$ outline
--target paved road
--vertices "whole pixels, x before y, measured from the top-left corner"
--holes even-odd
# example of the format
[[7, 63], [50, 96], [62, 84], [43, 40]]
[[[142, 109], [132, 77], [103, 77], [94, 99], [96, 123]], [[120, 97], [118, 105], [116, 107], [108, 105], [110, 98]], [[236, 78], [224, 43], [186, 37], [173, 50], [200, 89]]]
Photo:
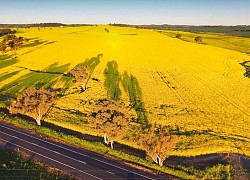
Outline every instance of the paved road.
[[115, 161], [106, 158], [98, 154], [82, 149], [60, 143], [40, 137], [31, 133], [6, 124], [0, 123], [0, 140], [3, 146], [7, 148], [18, 148], [22, 151], [26, 152], [32, 155], [33, 158], [38, 160], [48, 165], [62, 170], [70, 173], [82, 179], [94, 180], [99, 179], [165, 179], [173, 179], [174, 177], [165, 174], [163, 175], [156, 175], [136, 169]]

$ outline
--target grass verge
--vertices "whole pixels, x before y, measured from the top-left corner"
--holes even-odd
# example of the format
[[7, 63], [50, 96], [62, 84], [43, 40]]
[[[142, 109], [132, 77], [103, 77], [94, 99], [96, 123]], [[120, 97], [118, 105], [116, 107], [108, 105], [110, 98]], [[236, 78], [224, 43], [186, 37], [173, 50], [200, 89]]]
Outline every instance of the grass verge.
[[24, 157], [25, 155], [20, 153], [8, 150], [0, 149], [0, 155], [1, 153], [0, 160], [0, 178], [7, 179], [37, 179], [73, 179], [72, 177], [65, 175], [61, 172], [53, 169], [49, 169], [49, 168], [37, 162], [34, 162]]

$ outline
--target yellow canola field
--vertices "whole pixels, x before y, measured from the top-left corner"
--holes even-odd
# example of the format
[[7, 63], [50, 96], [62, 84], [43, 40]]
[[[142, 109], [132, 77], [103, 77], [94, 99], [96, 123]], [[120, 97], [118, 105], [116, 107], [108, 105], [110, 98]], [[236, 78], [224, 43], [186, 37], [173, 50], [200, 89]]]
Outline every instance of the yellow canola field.
[[[250, 60], [249, 55], [235, 51], [206, 45], [191, 43], [172, 38], [152, 30], [106, 26], [86, 26], [82, 27], [48, 28], [38, 30], [37, 28], [21, 29], [19, 35], [29, 38], [36, 38], [47, 43], [32, 47], [24, 48], [18, 52], [18, 63], [10, 67], [6, 67], [2, 72], [12, 69], [18, 66], [36, 70], [42, 70], [55, 63], [59, 66], [66, 65], [68, 70], [90, 58], [95, 57], [99, 54], [103, 54], [100, 64], [96, 68], [92, 76], [100, 80], [100, 82], [90, 81], [88, 90], [81, 94], [70, 94], [58, 100], [57, 105], [60, 109], [53, 109], [46, 120], [84, 132], [88, 131], [84, 127], [69, 120], [72, 116], [61, 109], [75, 109], [84, 111], [80, 105], [81, 99], [96, 99], [106, 97], [106, 92], [104, 84], [105, 77], [103, 73], [107, 63], [113, 60], [117, 61], [119, 73], [127, 71], [136, 77], [142, 90], [143, 100], [149, 121], [170, 126], [174, 129], [179, 129], [184, 132], [196, 132], [201, 133], [208, 132], [202, 140], [198, 133], [194, 136], [180, 139], [185, 143], [194, 141], [188, 146], [189, 150], [178, 151], [179, 155], [194, 155], [194, 148], [203, 142], [210, 150], [201, 147], [198, 153], [220, 151], [233, 151], [250, 155], [250, 102], [250, 79], [243, 76], [245, 69], [239, 63]], [[17, 79], [26, 72], [22, 72], [2, 82], [3, 85]], [[122, 99], [128, 101], [128, 97], [122, 89]], [[213, 137], [210, 145], [208, 137]], [[105, 28], [109, 28], [109, 33], [105, 32]], [[56, 116], [60, 112], [62, 117]]]

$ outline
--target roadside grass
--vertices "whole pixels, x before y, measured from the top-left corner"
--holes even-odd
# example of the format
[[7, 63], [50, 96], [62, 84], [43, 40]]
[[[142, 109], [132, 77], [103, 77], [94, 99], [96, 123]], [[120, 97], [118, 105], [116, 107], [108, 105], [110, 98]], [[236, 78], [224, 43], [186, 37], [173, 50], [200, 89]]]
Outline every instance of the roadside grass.
[[179, 31], [175, 31], [164, 30], [160, 31], [156, 31], [159, 32], [170, 37], [175, 38], [176, 36], [176, 34], [181, 34], [181, 38], [179, 38], [179, 39], [184, 41], [196, 43], [194, 39], [198, 36], [202, 37], [202, 44], [204, 44], [222, 48], [227, 49], [238, 51], [244, 53], [250, 54], [250, 38], [239, 37], [222, 35], [220, 34], [215, 34], [199, 33], [195, 33]]
[[73, 179], [72, 177], [65, 175], [61, 172], [57, 171], [54, 171], [43, 165], [37, 162], [30, 161], [28, 157], [24, 158], [22, 154], [16, 152], [0, 148], [0, 155], [1, 153], [0, 160], [0, 177], [4, 179], [21, 179], [19, 180], [26, 179]]
[[179, 168], [190, 174], [192, 174], [199, 179], [221, 179], [225, 180], [225, 179], [229, 180], [230, 179], [234, 179], [235, 177], [235, 172], [232, 166], [233, 165], [228, 165], [218, 164], [211, 167], [208, 167], [203, 170], [198, 170], [193, 167], [189, 167], [179, 166]]

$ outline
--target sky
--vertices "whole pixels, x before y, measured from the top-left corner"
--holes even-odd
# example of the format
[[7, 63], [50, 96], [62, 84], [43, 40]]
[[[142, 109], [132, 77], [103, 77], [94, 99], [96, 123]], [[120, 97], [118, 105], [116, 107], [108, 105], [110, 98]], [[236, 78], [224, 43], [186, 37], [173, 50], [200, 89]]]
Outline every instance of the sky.
[[177, 24], [186, 25], [250, 25], [250, 0], [0, 0], [0, 24], [31, 23], [59, 22], [69, 24], [105, 24], [114, 23], [137, 24], [168, 24], [177, 25]]

